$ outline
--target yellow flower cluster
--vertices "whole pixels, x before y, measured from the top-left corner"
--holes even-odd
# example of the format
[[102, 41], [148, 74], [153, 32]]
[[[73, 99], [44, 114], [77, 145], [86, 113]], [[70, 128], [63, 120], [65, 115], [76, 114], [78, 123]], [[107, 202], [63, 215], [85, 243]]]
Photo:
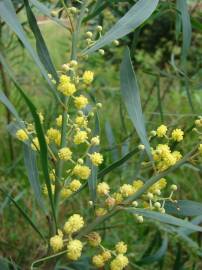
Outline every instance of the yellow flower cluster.
[[97, 193], [100, 195], [107, 195], [109, 193], [110, 189], [109, 185], [105, 182], [101, 182], [103, 183], [99, 183], [97, 186]]
[[161, 138], [162, 136], [163, 138], [166, 134], [167, 130], [167, 126], [163, 125], [162, 125], [158, 127], [156, 131], [156, 135]]
[[28, 140], [29, 138], [27, 133], [24, 129], [20, 129], [16, 132], [16, 136], [18, 140], [23, 141], [23, 142]]
[[80, 240], [74, 239], [76, 240], [71, 240], [67, 245], [67, 256], [70, 260], [74, 260], [74, 261], [79, 259], [81, 256], [81, 254], [83, 246], [82, 242]]
[[94, 78], [94, 73], [91, 71], [85, 71], [83, 75], [83, 82], [88, 85], [91, 83], [92, 83], [92, 82]]
[[122, 270], [128, 265], [129, 261], [127, 257], [122, 254], [118, 254], [114, 260], [113, 259], [110, 265], [110, 269], [113, 270]]
[[76, 107], [76, 108], [80, 110], [80, 109], [84, 109], [88, 104], [88, 100], [85, 96], [81, 95], [74, 98], [74, 103]]
[[63, 248], [63, 239], [62, 235], [56, 235], [50, 238], [50, 245], [54, 252], [55, 253], [59, 251]]
[[156, 168], [157, 166], [158, 171], [163, 171], [174, 165], [177, 161], [181, 159], [182, 156], [180, 152], [178, 151], [171, 152], [170, 147], [166, 144], [160, 144], [158, 145], [157, 145], [156, 149], [152, 151], [153, 158], [156, 163]]
[[91, 233], [86, 237], [88, 237], [88, 241], [89, 243], [92, 247], [96, 247], [100, 245], [101, 241], [101, 237], [97, 232], [93, 232]]
[[173, 140], [179, 142], [183, 140], [184, 132], [180, 129], [175, 129], [174, 131], [173, 129], [171, 136]]
[[55, 144], [59, 146], [61, 142], [61, 135], [60, 131], [54, 128], [51, 128], [47, 130], [47, 138], [51, 141], [55, 142]]
[[85, 166], [77, 164], [73, 169], [73, 174], [79, 177], [84, 180], [88, 179], [88, 176], [89, 178], [91, 172], [90, 168], [84, 165]]
[[102, 164], [103, 160], [103, 156], [99, 153], [95, 152], [91, 154], [90, 155], [90, 160], [92, 161], [93, 165], [98, 166], [101, 164]]
[[88, 140], [88, 135], [86, 131], [78, 131], [74, 136], [74, 143], [77, 144], [81, 144], [85, 142], [86, 142], [87, 138]]
[[59, 92], [60, 92], [64, 95], [67, 96], [71, 96], [76, 92], [76, 88], [74, 83], [71, 83], [71, 78], [65, 75], [61, 75], [60, 77], [60, 81], [57, 88]]
[[61, 160], [65, 160], [66, 161], [70, 160], [72, 156], [72, 151], [67, 147], [63, 147], [65, 148], [61, 148], [58, 153], [58, 155]]
[[83, 217], [77, 214], [75, 214], [71, 216], [66, 223], [65, 222], [64, 229], [65, 233], [70, 234], [70, 235], [74, 233], [79, 231], [84, 225], [84, 222]]

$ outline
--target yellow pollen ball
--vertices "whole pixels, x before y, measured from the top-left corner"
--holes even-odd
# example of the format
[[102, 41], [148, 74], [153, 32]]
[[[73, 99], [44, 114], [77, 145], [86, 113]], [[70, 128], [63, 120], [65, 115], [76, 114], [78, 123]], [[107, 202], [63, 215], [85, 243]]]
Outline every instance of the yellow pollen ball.
[[91, 144], [94, 145], [99, 145], [100, 143], [100, 141], [99, 136], [95, 136], [97, 137], [93, 137], [91, 140]]
[[74, 260], [74, 261], [79, 259], [81, 256], [81, 254], [83, 246], [82, 242], [76, 239], [77, 240], [71, 240], [67, 245], [67, 256], [70, 260]]
[[53, 141], [58, 145], [60, 145], [61, 139], [61, 134], [59, 130], [52, 128], [51, 128], [47, 130], [47, 136], [48, 140]]
[[75, 214], [71, 216], [66, 223], [65, 222], [64, 229], [65, 233], [70, 234], [77, 232], [84, 226], [84, 222], [83, 217], [78, 214]]
[[121, 186], [120, 189], [120, 193], [125, 197], [127, 197], [133, 194], [134, 192], [133, 186], [129, 184], [125, 184]]
[[101, 255], [104, 261], [106, 262], [111, 259], [111, 252], [109, 251], [105, 251], [101, 253]]
[[99, 183], [97, 186], [97, 193], [100, 195], [107, 195], [109, 193], [110, 189], [109, 185], [105, 182], [101, 182], [103, 183]]
[[75, 120], [75, 122], [79, 127], [83, 127], [83, 128], [87, 127], [88, 121], [84, 116], [77, 116]]
[[90, 155], [90, 158], [92, 162], [95, 166], [100, 166], [98, 165], [102, 164], [103, 160], [103, 156], [99, 153], [95, 152], [94, 153]]
[[69, 186], [72, 192], [76, 192], [78, 189], [79, 191], [79, 189], [81, 186], [81, 182], [78, 180], [74, 179], [74, 181], [73, 179]]
[[122, 241], [120, 242], [118, 242], [115, 247], [117, 253], [121, 254], [125, 254], [127, 251], [127, 245]]
[[84, 108], [86, 107], [88, 103], [88, 99], [83, 95], [81, 95], [79, 96], [74, 98], [74, 103], [77, 109], [79, 109], [79, 110]]
[[119, 254], [115, 259], [111, 261], [110, 268], [112, 270], [122, 270], [128, 265], [129, 261], [127, 257], [121, 254]]
[[56, 125], [59, 127], [63, 126], [62, 125], [62, 115], [59, 115], [56, 119]]
[[88, 179], [88, 178], [90, 175], [91, 171], [89, 167], [85, 166], [83, 166], [78, 164], [74, 167], [73, 172], [73, 174], [81, 178], [82, 179]]
[[173, 129], [171, 136], [173, 140], [179, 142], [183, 140], [183, 138], [184, 132], [180, 129], [175, 129], [174, 131]]
[[61, 159], [59, 160], [66, 160], [64, 161], [70, 160], [72, 156], [72, 151], [67, 147], [63, 147], [65, 148], [61, 148], [58, 153], [59, 158]]
[[64, 187], [61, 189], [61, 193], [60, 194], [63, 199], [70, 197], [72, 194], [73, 193], [71, 189]]
[[92, 262], [97, 268], [100, 268], [104, 266], [105, 262], [102, 256], [103, 255], [95, 255], [94, 257], [93, 255]]
[[74, 136], [74, 143], [77, 144], [81, 144], [85, 142], [88, 138], [87, 132], [85, 131], [78, 131]]
[[25, 141], [28, 140], [29, 137], [28, 136], [25, 130], [21, 129], [19, 129], [16, 133], [16, 135], [17, 139], [21, 141]]
[[61, 84], [68, 83], [70, 82], [70, 77], [66, 75], [61, 75], [59, 79]]
[[55, 253], [59, 251], [63, 248], [63, 241], [62, 236], [58, 235], [56, 235], [50, 238], [50, 245], [54, 252]]
[[159, 137], [164, 137], [165, 136], [167, 131], [167, 127], [164, 125], [162, 125], [158, 127], [156, 131], [156, 135]]
[[83, 79], [84, 83], [88, 85], [93, 81], [94, 77], [94, 73], [91, 71], [85, 71], [83, 75]]
[[76, 88], [74, 84], [69, 82], [64, 82], [66, 83], [60, 83], [57, 88], [59, 92], [60, 92], [66, 96], [71, 96], [76, 92]]

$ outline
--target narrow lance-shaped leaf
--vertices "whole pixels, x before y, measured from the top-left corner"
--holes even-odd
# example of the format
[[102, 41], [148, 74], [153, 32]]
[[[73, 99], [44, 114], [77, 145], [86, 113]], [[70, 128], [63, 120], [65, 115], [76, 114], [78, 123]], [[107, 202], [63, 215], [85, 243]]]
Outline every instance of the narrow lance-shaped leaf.
[[129, 48], [126, 48], [121, 66], [120, 74], [121, 84], [121, 91], [122, 95], [127, 111], [132, 122], [143, 145], [145, 146], [147, 153], [151, 159], [150, 149], [150, 145], [148, 141], [145, 127], [144, 123], [144, 119], [142, 111], [140, 96], [137, 81], [130, 57], [130, 53]]
[[196, 231], [198, 231], [202, 232], [202, 227], [192, 224], [192, 223], [182, 219], [177, 218], [167, 214], [162, 214], [158, 212], [148, 210], [144, 209], [140, 209], [128, 208], [126, 210], [132, 213], [141, 215], [147, 218], [149, 218], [155, 221], [159, 221], [159, 222], [168, 224], [176, 226], [182, 227]]
[[41, 62], [38, 56], [31, 46], [23, 29], [16, 15], [14, 7], [11, 1], [12, 0], [1, 0], [0, 3], [0, 15], [1, 17], [9, 26], [16, 34], [22, 42], [29, 53], [35, 62], [37, 66], [38, 66], [41, 73], [48, 83], [54, 95], [59, 99], [59, 97], [54, 88], [48, 76], [46, 71], [41, 63]]
[[36, 162], [36, 154], [31, 148], [31, 147], [25, 144], [23, 146], [24, 156], [24, 160], [25, 166], [27, 170], [28, 176], [29, 181], [32, 188], [38, 204], [41, 209], [46, 213], [46, 211], [43, 199], [41, 192], [40, 182], [39, 179], [38, 170]]
[[114, 40], [118, 39], [128, 34], [132, 31], [138, 27], [148, 19], [156, 8], [158, 4], [159, 0], [139, 0], [118, 22], [101, 38], [100, 38], [98, 42], [90, 48], [85, 51], [85, 54], [89, 54], [110, 43]]
[[51, 14], [51, 10], [50, 10], [42, 3], [37, 0], [29, 0], [41, 13], [45, 15], [58, 24], [63, 27], [66, 28], [66, 25], [62, 22], [63, 21], [57, 18], [52, 16]]
[[180, 200], [175, 203], [169, 202], [169, 201], [165, 203], [165, 208], [167, 213], [172, 214], [178, 215], [181, 216], [197, 216], [202, 214], [202, 203], [197, 202], [188, 200]]
[[36, 43], [37, 52], [40, 59], [47, 71], [53, 76], [56, 81], [58, 77], [57, 74], [57, 73], [50, 57], [49, 52], [46, 45], [42, 35], [39, 28], [35, 17], [30, 7], [28, 0], [24, 0], [24, 2], [26, 9], [28, 21], [31, 29], [35, 37]]
[[185, 60], [188, 54], [191, 42], [192, 29], [191, 24], [190, 17], [188, 9], [187, 0], [177, 0], [177, 11], [178, 9], [181, 14], [182, 30], [183, 41], [182, 48], [182, 60]]

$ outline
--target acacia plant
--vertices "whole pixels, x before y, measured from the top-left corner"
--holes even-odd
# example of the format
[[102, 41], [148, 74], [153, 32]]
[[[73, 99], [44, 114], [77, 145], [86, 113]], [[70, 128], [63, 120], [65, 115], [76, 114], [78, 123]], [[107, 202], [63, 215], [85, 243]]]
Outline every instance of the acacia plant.
[[[31, 218], [29, 214], [12, 196], [4, 187], [0, 189], [3, 195], [9, 198], [32, 228], [39, 235], [42, 253], [33, 259], [26, 268], [37, 269], [109, 269], [113, 270], [132, 269], [140, 269], [135, 254], [141, 258], [141, 252], [136, 252], [134, 243], [128, 242], [123, 238], [122, 230], [127, 230], [127, 216], [131, 215], [138, 229], [148, 219], [166, 226], [158, 225], [165, 234], [163, 246], [167, 248], [167, 234], [175, 234], [185, 239], [190, 232], [201, 232], [202, 228], [196, 224], [175, 216], [181, 214], [185, 216], [191, 210], [200, 214], [195, 202], [177, 202], [175, 195], [179, 187], [166, 177], [174, 173], [187, 164], [194, 166], [199, 164], [202, 151], [201, 136], [202, 119], [198, 117], [189, 130], [177, 125], [172, 127], [163, 123], [147, 133], [145, 126], [138, 86], [128, 47], [123, 48], [124, 52], [120, 70], [121, 93], [125, 108], [138, 136], [133, 131], [131, 136], [135, 138], [132, 148], [125, 156], [108, 165], [102, 150], [102, 138], [100, 128], [99, 116], [109, 109], [98, 101], [94, 91], [97, 77], [96, 71], [88, 68], [88, 62], [94, 52], [105, 58], [104, 46], [110, 44], [111, 47], [121, 47], [120, 39], [139, 27], [151, 16], [158, 6], [158, 0], [138, 0], [123, 17], [115, 23], [110, 30], [105, 33], [102, 25], [89, 23], [89, 10], [94, 11], [100, 6], [92, 1], [75, 1], [75, 6], [66, 1], [62, 0], [51, 13], [46, 7], [36, 0], [24, 0], [27, 18], [36, 41], [37, 54], [32, 48], [16, 16], [11, 0], [0, 0], [0, 14], [2, 18], [21, 40], [39, 68], [51, 91], [55, 106], [55, 116], [50, 117], [42, 112], [44, 108], [37, 108], [33, 103], [30, 97], [17, 81], [4, 56], [0, 55], [1, 63], [30, 112], [27, 118], [23, 119], [5, 95], [1, 91], [0, 98], [3, 103], [13, 115], [13, 120], [8, 127], [9, 132], [22, 143], [29, 180], [39, 209], [38, 219], [43, 221], [39, 225]], [[49, 16], [66, 30], [68, 57], [56, 71], [30, 5], [32, 4]], [[133, 177], [125, 177], [122, 182], [118, 181], [119, 176], [111, 173], [134, 156], [141, 158], [136, 171], [132, 173]], [[196, 135], [191, 148], [188, 152], [184, 147], [184, 138], [192, 131]], [[135, 169], [127, 163], [123, 170], [130, 172]], [[178, 5], [184, 13], [186, 7], [178, 0]], [[186, 48], [183, 46], [183, 65], [185, 65]], [[121, 218], [124, 223], [121, 228], [117, 225]], [[113, 239], [112, 229], [117, 231], [117, 236]], [[106, 223], [109, 230], [105, 229]]]

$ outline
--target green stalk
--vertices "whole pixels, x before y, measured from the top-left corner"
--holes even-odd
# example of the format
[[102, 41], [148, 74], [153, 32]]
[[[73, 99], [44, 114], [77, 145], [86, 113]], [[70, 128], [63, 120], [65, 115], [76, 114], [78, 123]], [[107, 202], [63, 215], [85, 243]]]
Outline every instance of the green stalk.
[[[70, 60], [76, 60], [77, 58], [77, 44], [78, 42], [81, 25], [85, 13], [85, 9], [87, 4], [87, 0], [85, 0], [83, 3], [80, 14], [77, 21], [75, 29], [72, 33], [72, 42], [71, 55]], [[56, 172], [55, 191], [55, 196], [54, 200], [56, 212], [56, 218], [58, 215], [59, 198], [60, 190], [60, 183], [62, 175], [63, 167], [63, 161], [59, 160], [57, 165]], [[64, 105], [62, 117], [62, 121], [61, 138], [61, 143], [60, 148], [65, 147], [67, 143], [66, 137], [67, 133], [67, 113], [68, 107], [69, 97], [65, 97], [64, 100]], [[70, 72], [70, 76], [72, 76], [72, 72]]]

